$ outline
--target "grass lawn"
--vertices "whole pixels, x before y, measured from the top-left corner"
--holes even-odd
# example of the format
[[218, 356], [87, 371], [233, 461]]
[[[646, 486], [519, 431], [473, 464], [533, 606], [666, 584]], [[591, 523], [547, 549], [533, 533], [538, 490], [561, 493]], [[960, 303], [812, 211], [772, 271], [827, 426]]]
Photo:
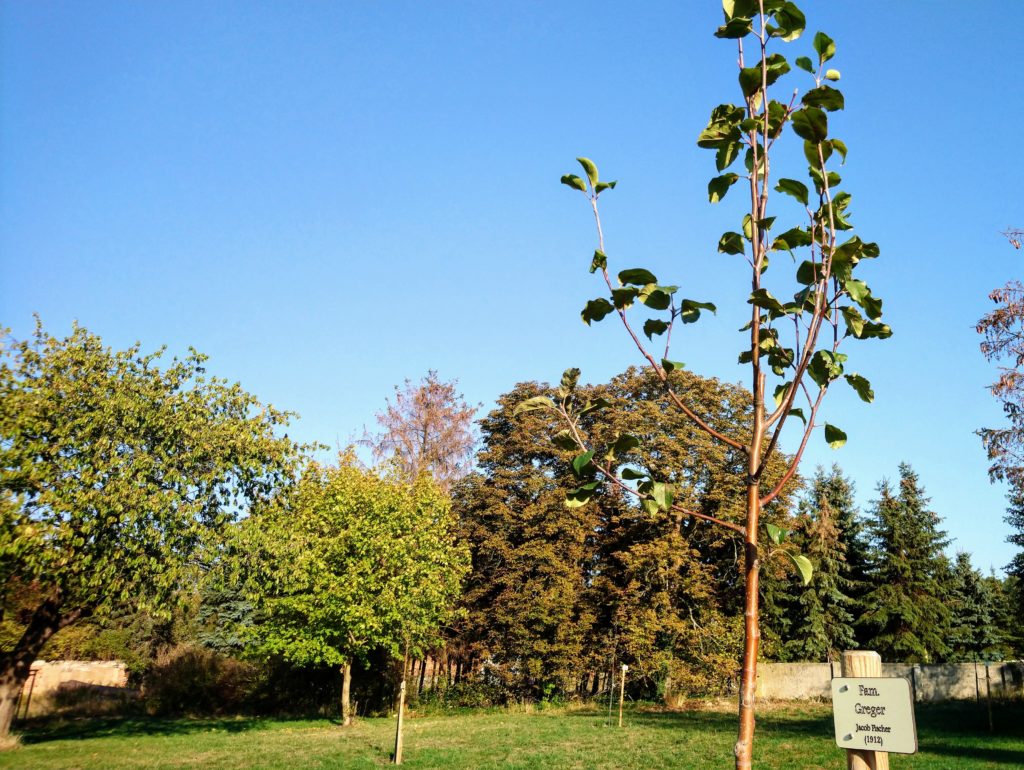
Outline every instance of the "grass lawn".
[[[551, 710], [533, 713], [491, 711], [415, 716], [406, 721], [405, 764], [408, 768], [525, 770], [537, 768], [568, 769], [675, 768], [730, 768], [735, 714], [723, 707], [674, 712], [638, 708], [628, 711], [622, 730], [607, 722], [604, 712], [593, 710]], [[32, 725], [22, 733], [22, 746], [0, 754], [0, 768], [71, 770], [133, 768], [373, 768], [387, 766], [393, 741], [394, 721], [385, 719], [363, 719], [346, 731], [329, 721], [238, 718], [209, 720], [109, 719]], [[1024, 768], [1024, 704], [996, 706], [996, 733], [989, 735], [984, 712], [972, 705], [917, 707], [920, 753], [914, 756], [891, 755], [892, 770], [903, 768]], [[763, 705], [759, 720], [755, 768], [846, 768], [845, 754], [834, 746], [830, 707], [826, 704]]]

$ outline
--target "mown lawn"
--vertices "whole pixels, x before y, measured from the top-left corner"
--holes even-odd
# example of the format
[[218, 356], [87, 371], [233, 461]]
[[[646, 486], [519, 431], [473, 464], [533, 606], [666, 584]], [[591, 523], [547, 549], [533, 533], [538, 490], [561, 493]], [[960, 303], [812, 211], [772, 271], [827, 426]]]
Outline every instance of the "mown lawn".
[[[633, 768], [730, 768], [735, 715], [724, 707], [675, 712], [638, 708], [628, 712], [624, 729], [608, 723], [605, 713], [594, 710], [553, 710], [534, 713], [486, 712], [415, 716], [407, 721], [405, 763], [408, 768], [525, 770], [532, 769], [585, 770]], [[374, 768], [388, 766], [395, 722], [384, 719], [363, 719], [347, 731], [326, 720], [284, 720], [239, 718], [210, 720], [158, 719], [97, 720], [34, 725], [22, 733], [22, 746], [0, 754], [0, 768], [71, 770], [133, 768], [289, 768]], [[989, 735], [985, 713], [973, 705], [917, 708], [920, 753], [915, 756], [891, 755], [892, 769], [1024, 768], [1024, 705], [996, 707], [996, 733]], [[765, 706], [760, 716], [756, 768], [846, 768], [845, 755], [833, 745], [831, 715], [828, 704]]]

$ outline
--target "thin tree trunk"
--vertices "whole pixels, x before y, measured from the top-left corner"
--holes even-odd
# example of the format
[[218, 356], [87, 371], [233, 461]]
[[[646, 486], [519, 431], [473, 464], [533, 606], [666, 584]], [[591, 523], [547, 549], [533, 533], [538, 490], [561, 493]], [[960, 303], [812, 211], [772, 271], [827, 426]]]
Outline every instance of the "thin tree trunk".
[[[734, 749], [736, 770], [751, 770], [755, 727], [755, 695], [757, 662], [760, 640], [759, 617], [759, 570], [758, 537], [760, 510], [760, 483], [756, 474], [760, 465], [764, 430], [764, 376], [755, 364], [754, 378], [753, 429], [748, 455], [745, 555], [744, 641], [739, 698], [739, 722], [738, 737]], [[753, 332], [754, 349], [757, 342], [757, 322]], [[755, 276], [755, 289], [759, 282]], [[754, 308], [755, 315], [760, 309]]]
[[593, 672], [593, 677], [590, 690], [590, 694], [592, 698], [596, 697], [600, 691], [600, 672]]
[[351, 725], [352, 721], [350, 699], [351, 677], [351, 660], [346, 660], [345, 664], [341, 667], [342, 677], [341, 710], [341, 721], [343, 727]]
[[36, 609], [26, 629], [12, 651], [0, 655], [0, 738], [8, 737], [15, 714], [15, 710], [19, 695], [31, 671], [31, 667], [47, 641], [60, 629], [88, 614], [86, 610], [78, 609], [62, 615], [58, 601], [50, 599], [46, 601]]
[[422, 695], [424, 688], [426, 668], [427, 668], [427, 663], [429, 656], [425, 656], [421, 662], [419, 677], [417, 694]]

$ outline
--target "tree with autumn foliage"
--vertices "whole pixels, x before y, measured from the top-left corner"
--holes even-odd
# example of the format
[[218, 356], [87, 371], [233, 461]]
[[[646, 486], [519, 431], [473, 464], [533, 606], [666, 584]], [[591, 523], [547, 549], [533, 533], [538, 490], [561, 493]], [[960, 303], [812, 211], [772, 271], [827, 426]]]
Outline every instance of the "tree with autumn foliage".
[[395, 386], [394, 400], [389, 399], [384, 410], [376, 415], [378, 429], [376, 433], [366, 432], [362, 443], [370, 448], [376, 462], [390, 461], [405, 479], [413, 481], [422, 473], [428, 473], [445, 492], [470, 470], [475, 440], [472, 424], [476, 408], [468, 405], [457, 389], [457, 381], [447, 382], [440, 380], [437, 371], [431, 370], [420, 382], [414, 383], [407, 379], [402, 387]]
[[[624, 434], [607, 445], [589, 435], [581, 419], [600, 404], [579, 402], [569, 381], [556, 392], [524, 401], [521, 410], [545, 409], [557, 415], [577, 453], [572, 465], [582, 479], [567, 498], [570, 505], [584, 505], [606, 483], [640, 500], [647, 511], [695, 519], [743, 542], [744, 624], [738, 737], [734, 749], [736, 768], [752, 767], [756, 671], [760, 645], [759, 611], [761, 556], [771, 544], [781, 544], [785, 532], [763, 526], [762, 510], [776, 499], [795, 474], [807, 443], [818, 428], [833, 448], [846, 442], [846, 433], [834, 424], [820, 422], [823, 399], [832, 385], [844, 379], [865, 402], [874, 399], [869, 380], [847, 368], [846, 340], [889, 337], [892, 331], [881, 321], [882, 302], [854, 272], [879, 254], [879, 247], [856, 236], [842, 240], [850, 229], [850, 193], [839, 190], [842, 181], [836, 168], [847, 156], [847, 145], [830, 132], [831, 115], [845, 108], [844, 95], [833, 85], [841, 74], [828, 63], [836, 56], [836, 42], [820, 31], [812, 39], [813, 55], [796, 56], [792, 63], [810, 79], [805, 91], [775, 85], [791, 71], [790, 61], [774, 48], [801, 38], [806, 26], [804, 14], [789, 0], [723, 0], [724, 23], [714, 34], [736, 42], [740, 105], [724, 104], [715, 107], [696, 144], [715, 151], [716, 176], [708, 184], [709, 201], [719, 203], [741, 179], [749, 192], [738, 230], [723, 233], [718, 245], [719, 252], [744, 258], [750, 269], [750, 290], [743, 298], [750, 307], [750, 321], [742, 330], [747, 336], [738, 360], [750, 367], [751, 414], [748, 429], [739, 434], [714, 428], [685, 390], [678, 390], [668, 376], [681, 365], [669, 355], [674, 331], [716, 310], [714, 303], [681, 296], [678, 286], [661, 282], [645, 268], [620, 269], [615, 283], [609, 268], [615, 253], [607, 248], [598, 199], [616, 185], [601, 179], [594, 161], [578, 158], [585, 177], [567, 173], [561, 181], [584, 196], [595, 221], [597, 244], [589, 270], [599, 274], [607, 293], [586, 303], [581, 315], [587, 325], [616, 315], [646, 364], [662, 383], [672, 406], [742, 459], [740, 476], [747, 495], [740, 522], [678, 496], [672, 484], [655, 475], [633, 474], [626, 466], [620, 475], [610, 459], [634, 449], [639, 439]], [[807, 182], [777, 175], [780, 141], [795, 136], [807, 162]], [[774, 483], [767, 478], [768, 463], [779, 449], [783, 429], [799, 420], [796, 450], [785, 473]], [[775, 191], [796, 200], [801, 223], [783, 230], [769, 207]], [[777, 277], [788, 253], [798, 264], [787, 285]], [[640, 305], [655, 313], [641, 322], [636, 317]], [[654, 337], [664, 340], [664, 352], [654, 350]], [[805, 556], [795, 561], [803, 569], [810, 568]], [[784, 88], [786, 102], [771, 98]], [[742, 157], [738, 171], [729, 170]]]

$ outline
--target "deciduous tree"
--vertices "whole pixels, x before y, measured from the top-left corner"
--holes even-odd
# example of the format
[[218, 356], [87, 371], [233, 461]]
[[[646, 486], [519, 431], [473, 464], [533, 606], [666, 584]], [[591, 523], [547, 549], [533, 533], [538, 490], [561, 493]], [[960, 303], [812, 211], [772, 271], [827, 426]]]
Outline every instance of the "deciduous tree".
[[377, 414], [378, 432], [374, 434], [367, 433], [364, 439], [377, 461], [392, 461], [406, 480], [412, 482], [422, 473], [429, 473], [444, 491], [449, 491], [452, 484], [469, 471], [475, 441], [472, 426], [476, 408], [467, 405], [457, 388], [457, 381], [447, 382], [440, 380], [436, 371], [431, 370], [423, 380], [415, 384], [407, 379], [402, 387], [395, 386], [394, 401], [388, 400], [384, 411]]
[[66, 339], [52, 337], [38, 324], [32, 339], [7, 343], [0, 364], [0, 481], [3, 497], [0, 528], [0, 567], [6, 587], [13, 576], [34, 588], [39, 598], [14, 649], [0, 655], [0, 735], [8, 731], [15, 701], [37, 653], [55, 632], [87, 616], [134, 608], [160, 609], [178, 584], [182, 567], [196, 558], [201, 544], [249, 506], [266, 498], [293, 473], [300, 459], [300, 447], [279, 433], [289, 416], [261, 403], [238, 385], [204, 374], [205, 357], [193, 351], [160, 367], [163, 350], [143, 355], [138, 344], [119, 352], [105, 346], [99, 337], [76, 325]]

